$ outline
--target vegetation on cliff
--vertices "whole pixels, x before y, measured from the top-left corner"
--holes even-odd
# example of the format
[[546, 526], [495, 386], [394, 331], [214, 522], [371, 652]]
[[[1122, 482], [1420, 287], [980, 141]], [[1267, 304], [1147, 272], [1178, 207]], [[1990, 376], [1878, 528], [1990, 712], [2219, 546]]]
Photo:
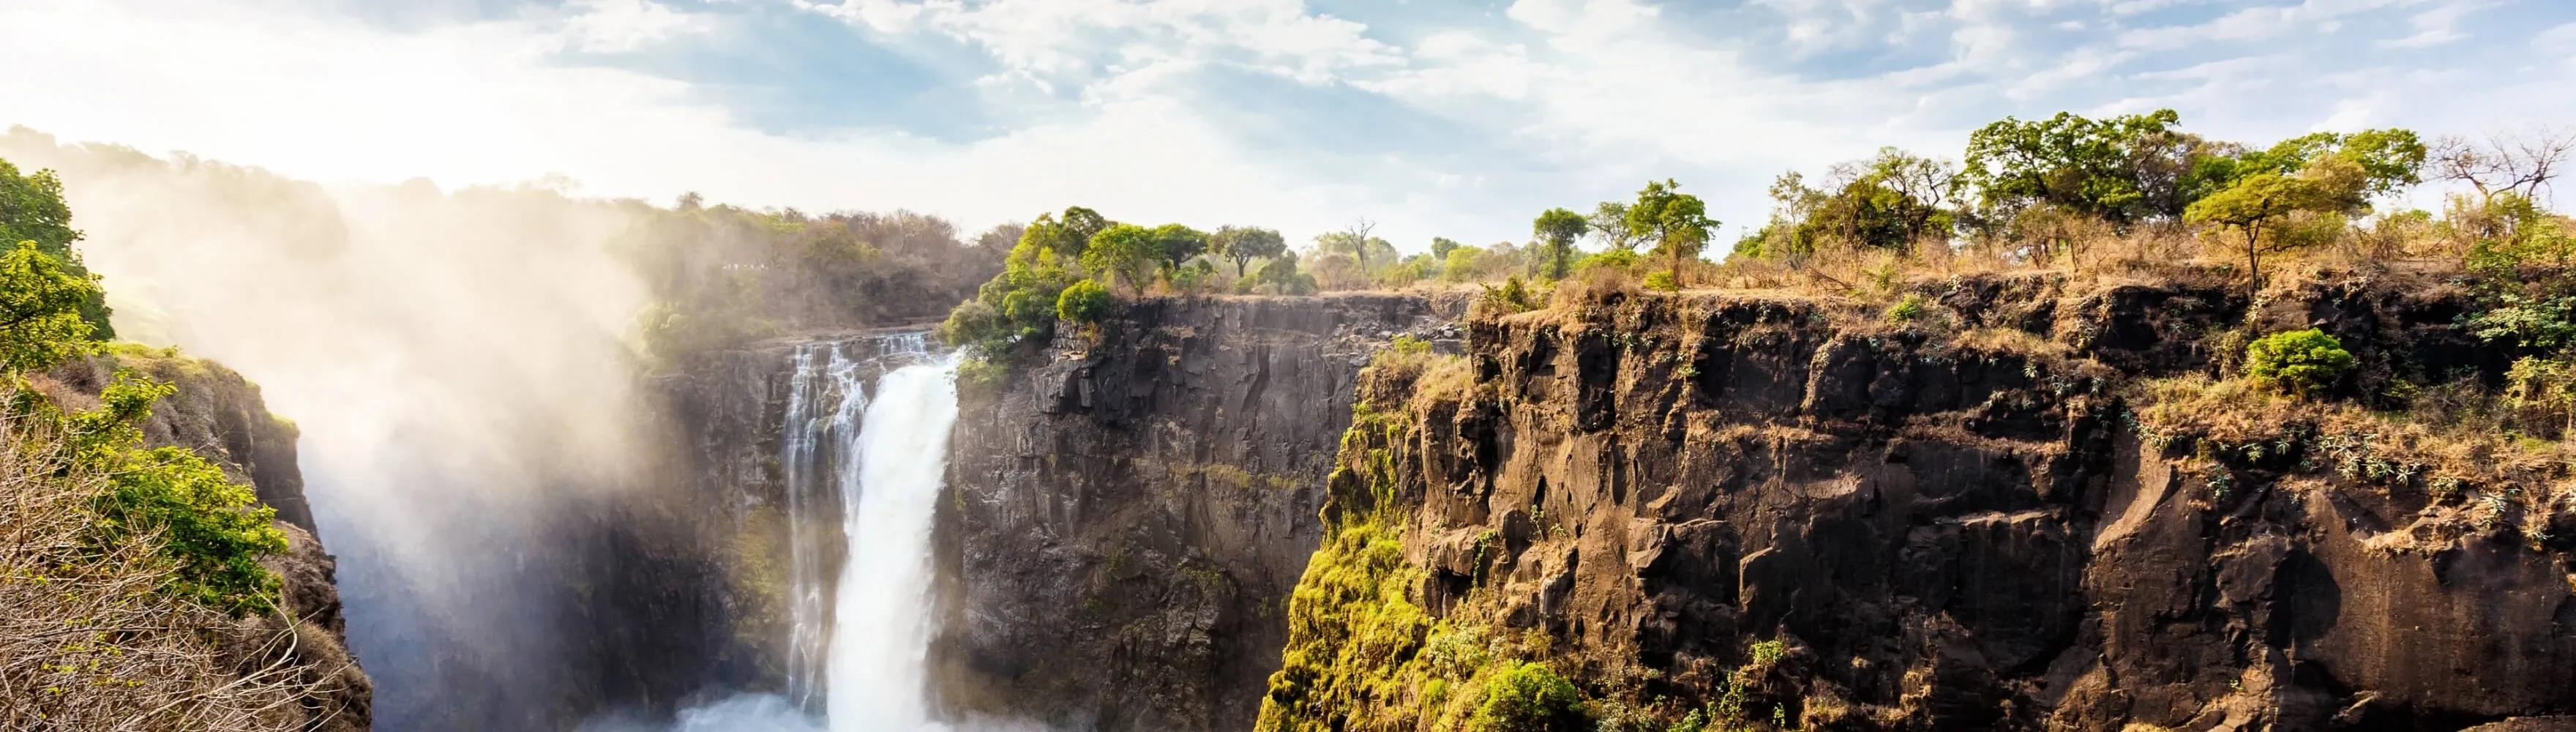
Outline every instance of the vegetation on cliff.
[[[103, 314], [96, 278], [32, 239], [0, 256], [0, 386], [9, 393], [0, 410], [0, 605], [13, 614], [0, 641], [0, 716], [61, 728], [292, 729], [307, 727], [308, 678], [291, 646], [300, 641], [291, 621], [282, 632], [234, 617], [278, 611], [280, 579], [263, 561], [288, 550], [287, 536], [272, 524], [274, 513], [207, 459], [183, 448], [146, 446], [139, 424], [174, 387], [123, 371], [96, 396], [68, 391], [41, 374], [45, 368], [98, 349], [87, 313]], [[39, 172], [33, 199], [16, 189], [0, 215], [0, 232], [60, 233], [69, 219], [50, 175]]]

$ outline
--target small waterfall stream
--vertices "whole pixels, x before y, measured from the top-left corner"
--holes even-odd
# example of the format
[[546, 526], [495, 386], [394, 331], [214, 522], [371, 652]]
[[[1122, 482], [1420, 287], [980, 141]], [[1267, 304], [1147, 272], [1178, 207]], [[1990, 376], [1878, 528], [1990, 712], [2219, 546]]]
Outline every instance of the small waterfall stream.
[[[955, 357], [929, 354], [923, 334], [902, 334], [870, 342], [805, 344], [795, 351], [782, 426], [780, 457], [789, 529], [789, 627], [785, 699], [736, 699], [681, 714], [680, 729], [811, 729], [818, 711], [822, 728], [837, 732], [906, 732], [942, 729], [933, 719], [925, 672], [927, 647], [937, 628], [931, 609], [930, 526], [944, 480], [949, 432], [956, 416]], [[836, 513], [842, 531], [814, 530]], [[877, 373], [873, 390], [864, 382]]]

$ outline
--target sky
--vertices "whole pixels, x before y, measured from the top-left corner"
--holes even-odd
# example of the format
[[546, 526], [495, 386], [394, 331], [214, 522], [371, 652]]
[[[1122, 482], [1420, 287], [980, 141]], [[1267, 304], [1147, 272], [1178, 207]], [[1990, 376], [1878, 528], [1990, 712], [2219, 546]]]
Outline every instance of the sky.
[[1366, 219], [1398, 247], [1419, 251], [1436, 235], [1475, 243], [1525, 239], [1538, 211], [1630, 197], [1647, 180], [1672, 178], [1707, 200], [1728, 241], [1765, 219], [1767, 182], [1786, 169], [1814, 173], [1889, 145], [1955, 160], [1969, 132], [1999, 118], [2178, 110], [2187, 131], [2258, 144], [2308, 132], [2394, 126], [2473, 137], [2576, 119], [2576, 1], [2552, 0], [1745, 0], [1735, 2], [1330, 0], [413, 0], [0, 0], [0, 125], [246, 164], [328, 183], [549, 184], [592, 196], [672, 201], [683, 191], [750, 208], [912, 210], [948, 216], [969, 231], [1079, 204], [1129, 222], [1273, 226], [1298, 241]]

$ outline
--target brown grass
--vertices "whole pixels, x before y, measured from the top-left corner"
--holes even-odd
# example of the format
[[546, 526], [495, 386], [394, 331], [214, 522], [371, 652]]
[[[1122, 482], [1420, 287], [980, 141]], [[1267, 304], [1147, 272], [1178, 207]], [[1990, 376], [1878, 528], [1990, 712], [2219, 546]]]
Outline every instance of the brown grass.
[[154, 535], [101, 546], [94, 538], [91, 499], [103, 489], [103, 478], [80, 470], [55, 442], [13, 423], [0, 423], [0, 607], [8, 610], [0, 620], [0, 717], [13, 729], [108, 730], [148, 729], [293, 730], [308, 723], [307, 701], [321, 696], [304, 680], [310, 670], [296, 664], [297, 625], [289, 620], [280, 631], [256, 618], [236, 619], [158, 589], [171, 579], [175, 566], [159, 556]]

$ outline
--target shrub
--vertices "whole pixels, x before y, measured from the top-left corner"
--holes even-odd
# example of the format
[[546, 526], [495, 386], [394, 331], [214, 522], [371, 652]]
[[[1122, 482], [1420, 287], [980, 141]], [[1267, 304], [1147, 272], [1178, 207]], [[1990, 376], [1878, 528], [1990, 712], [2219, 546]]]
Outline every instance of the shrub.
[[1112, 296], [1107, 288], [1094, 280], [1084, 278], [1061, 291], [1056, 304], [1057, 314], [1060, 320], [1088, 324], [1097, 322], [1106, 315], [1112, 303]]
[[1543, 732], [1584, 729], [1581, 694], [1572, 684], [1541, 663], [1522, 661], [1512, 663], [1485, 683], [1483, 699], [1464, 727], [1470, 732]]
[[1680, 290], [1678, 280], [1670, 270], [1657, 270], [1647, 274], [1643, 279], [1643, 286], [1649, 289], [1671, 292]]
[[191, 596], [209, 607], [236, 613], [266, 610], [275, 602], [279, 579], [259, 563], [260, 558], [288, 550], [286, 536], [271, 525], [275, 509], [260, 505], [250, 487], [230, 481], [219, 468], [191, 451], [173, 447], [141, 449], [142, 433], [134, 425], [147, 416], [153, 403], [172, 392], [174, 387], [121, 371], [101, 395], [102, 407], [69, 418], [75, 458], [108, 478], [108, 489], [95, 500], [101, 540], [106, 545], [133, 541], [142, 536], [159, 535], [162, 554], [176, 563], [172, 581], [163, 589]]
[[2248, 344], [2244, 369], [2247, 374], [2260, 382], [2281, 385], [2295, 394], [2308, 395], [2333, 385], [2355, 366], [2355, 359], [2337, 339], [2315, 328], [2272, 334]]
[[1907, 323], [1915, 321], [1927, 314], [1927, 301], [1920, 294], [1909, 294], [1886, 310], [1886, 320], [1895, 323]]
[[1633, 268], [1639, 260], [1639, 256], [1632, 251], [1613, 249], [1588, 256], [1578, 262], [1574, 268], [1578, 272], [1604, 268], [1617, 268], [1622, 269]]

